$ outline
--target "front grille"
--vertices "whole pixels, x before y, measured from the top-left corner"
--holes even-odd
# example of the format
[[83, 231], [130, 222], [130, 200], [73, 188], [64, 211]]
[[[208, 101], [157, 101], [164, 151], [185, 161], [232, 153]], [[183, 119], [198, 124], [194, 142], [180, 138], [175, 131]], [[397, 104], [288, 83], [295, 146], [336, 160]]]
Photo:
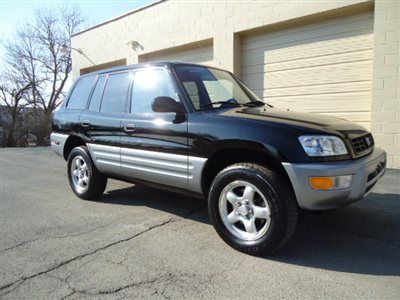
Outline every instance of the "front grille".
[[363, 136], [355, 138], [352, 139], [351, 142], [353, 149], [354, 153], [358, 155], [363, 153], [374, 147], [374, 140], [372, 135], [370, 134], [368, 134]]

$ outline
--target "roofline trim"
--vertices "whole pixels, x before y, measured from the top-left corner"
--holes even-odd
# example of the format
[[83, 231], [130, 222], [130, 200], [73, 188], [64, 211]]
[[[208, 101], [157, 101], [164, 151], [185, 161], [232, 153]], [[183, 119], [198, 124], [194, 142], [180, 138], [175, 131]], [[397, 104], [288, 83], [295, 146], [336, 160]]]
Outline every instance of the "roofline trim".
[[88, 76], [98, 75], [108, 73], [118, 72], [128, 70], [140, 68], [145, 67], [168, 67], [182, 65], [186, 65], [202, 67], [215, 69], [227, 72], [233, 74], [233, 73], [218, 67], [211, 66], [195, 63], [176, 61], [153, 61], [149, 62], [144, 62], [140, 63], [121, 66], [114, 67], [98, 70], [80, 75], [77, 77], [80, 78]]
[[123, 14], [113, 18], [97, 24], [95, 25], [80, 31], [71, 35], [71, 38], [79, 35], [86, 32], [102, 26], [112, 22], [116, 21], [125, 17], [129, 15], [133, 14], [151, 7], [159, 4], [168, 0], [159, 0], [143, 6], [136, 9]]

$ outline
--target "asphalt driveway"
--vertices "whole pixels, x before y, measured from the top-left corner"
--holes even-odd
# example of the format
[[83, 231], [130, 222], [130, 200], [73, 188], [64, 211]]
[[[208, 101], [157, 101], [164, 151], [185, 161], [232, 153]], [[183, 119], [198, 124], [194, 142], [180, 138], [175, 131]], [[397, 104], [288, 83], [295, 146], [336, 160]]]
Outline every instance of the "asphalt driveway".
[[99, 201], [83, 201], [74, 196], [68, 185], [66, 174], [66, 163], [46, 148], [0, 149], [1, 187], [0, 298], [20, 299], [61, 298], [222, 298], [343, 298], [398, 299], [400, 294], [400, 171], [390, 170], [367, 198], [353, 205], [332, 211], [319, 213], [302, 212], [297, 229], [290, 243], [272, 257], [256, 258], [234, 251], [222, 241], [209, 223], [204, 202], [189, 197], [110, 180], [106, 192]]

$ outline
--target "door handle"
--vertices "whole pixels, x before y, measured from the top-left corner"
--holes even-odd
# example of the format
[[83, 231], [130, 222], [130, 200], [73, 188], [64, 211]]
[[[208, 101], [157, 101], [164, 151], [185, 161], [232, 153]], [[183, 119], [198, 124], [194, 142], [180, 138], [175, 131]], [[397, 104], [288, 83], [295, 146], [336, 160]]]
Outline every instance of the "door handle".
[[90, 121], [86, 120], [85, 120], [81, 122], [81, 126], [86, 127], [92, 126], [91, 125]]
[[135, 131], [136, 127], [134, 124], [128, 124], [124, 126], [124, 131], [127, 132], [131, 132]]

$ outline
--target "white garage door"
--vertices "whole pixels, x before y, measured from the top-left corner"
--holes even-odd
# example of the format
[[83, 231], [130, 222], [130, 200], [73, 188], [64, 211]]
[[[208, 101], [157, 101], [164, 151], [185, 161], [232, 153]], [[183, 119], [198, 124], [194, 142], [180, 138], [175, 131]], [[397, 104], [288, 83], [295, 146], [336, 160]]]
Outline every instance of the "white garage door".
[[242, 42], [242, 78], [244, 82], [266, 101], [277, 107], [333, 115], [357, 122], [369, 128], [372, 81], [373, 33], [373, 12], [344, 18], [321, 22], [255, 36], [243, 37]]
[[212, 65], [213, 61], [213, 49], [212, 45], [208, 45], [210, 46], [194, 47], [189, 49], [174, 51], [167, 51], [159, 53], [149, 54], [144, 55], [139, 58], [139, 62], [160, 61], [177, 61], [195, 63], [203, 64], [208, 65]]

